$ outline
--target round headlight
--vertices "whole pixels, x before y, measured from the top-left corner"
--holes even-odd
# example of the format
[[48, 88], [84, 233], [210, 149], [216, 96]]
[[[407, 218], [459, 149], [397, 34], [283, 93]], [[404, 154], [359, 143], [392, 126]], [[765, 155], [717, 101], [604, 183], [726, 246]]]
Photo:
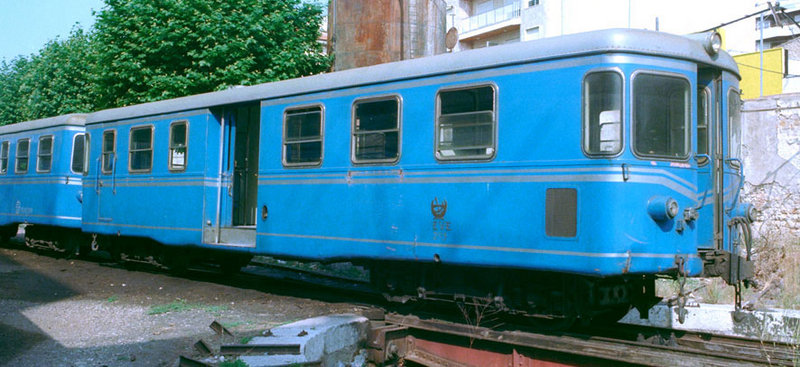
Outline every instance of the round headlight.
[[676, 200], [672, 198], [663, 196], [656, 196], [649, 199], [647, 206], [647, 211], [654, 220], [661, 222], [670, 220], [676, 217], [679, 212], [679, 206]]
[[679, 211], [678, 203], [673, 199], [671, 198], [667, 201], [666, 205], [667, 209], [667, 215], [670, 219], [676, 217]]
[[710, 32], [707, 40], [704, 46], [707, 52], [712, 56], [718, 54], [722, 46], [722, 38], [719, 32]]

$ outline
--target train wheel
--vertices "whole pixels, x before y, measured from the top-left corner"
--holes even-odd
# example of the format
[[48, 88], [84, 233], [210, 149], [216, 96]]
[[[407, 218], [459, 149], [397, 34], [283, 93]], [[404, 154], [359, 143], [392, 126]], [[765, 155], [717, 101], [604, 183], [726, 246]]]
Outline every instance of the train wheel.
[[243, 267], [250, 263], [252, 256], [230, 256], [232, 257], [227, 257], [221, 260], [219, 264], [221, 270], [223, 274], [228, 275], [233, 275], [239, 273]]
[[190, 264], [190, 260], [187, 252], [181, 248], [167, 247], [163, 249], [162, 258], [163, 259], [162, 264], [167, 268], [170, 273], [177, 275], [181, 275], [186, 273]]
[[18, 229], [17, 225], [8, 226], [0, 227], [0, 245], [9, 245], [11, 238], [16, 236]]

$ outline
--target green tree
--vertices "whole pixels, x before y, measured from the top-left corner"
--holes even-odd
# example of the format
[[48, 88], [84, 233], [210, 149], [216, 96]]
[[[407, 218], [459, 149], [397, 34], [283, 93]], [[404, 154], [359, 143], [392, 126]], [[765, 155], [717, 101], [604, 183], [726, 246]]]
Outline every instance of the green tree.
[[94, 87], [99, 108], [109, 108], [224, 89], [237, 85], [249, 85], [320, 73], [329, 67], [330, 59], [321, 53], [321, 46], [317, 41], [322, 15], [321, 6], [294, 0], [106, 0], [107, 6], [99, 12], [95, 30], [97, 53]]
[[50, 41], [36, 54], [26, 57], [17, 57], [9, 63], [3, 62], [0, 66], [0, 125], [70, 113], [91, 111], [94, 107], [90, 86], [92, 63], [91, 39], [88, 33], [79, 28], [75, 28], [67, 39]]

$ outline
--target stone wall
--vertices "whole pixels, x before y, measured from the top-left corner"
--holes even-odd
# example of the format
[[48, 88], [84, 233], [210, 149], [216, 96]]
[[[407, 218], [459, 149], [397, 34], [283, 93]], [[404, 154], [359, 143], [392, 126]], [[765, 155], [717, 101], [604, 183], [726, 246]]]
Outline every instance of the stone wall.
[[746, 183], [743, 195], [744, 200], [755, 205], [759, 212], [758, 220], [753, 227], [758, 236], [770, 242], [795, 241], [800, 238], [800, 94], [785, 94], [745, 101], [743, 108], [743, 151]]

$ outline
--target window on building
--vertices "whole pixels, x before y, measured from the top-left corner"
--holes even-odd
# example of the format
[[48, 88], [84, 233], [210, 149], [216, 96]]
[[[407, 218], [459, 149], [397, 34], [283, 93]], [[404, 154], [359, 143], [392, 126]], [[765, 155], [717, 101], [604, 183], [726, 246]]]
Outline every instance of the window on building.
[[53, 146], [53, 138], [52, 134], [47, 136], [41, 136], [38, 143], [37, 164], [36, 172], [42, 173], [46, 173], [51, 171], [52, 164]]
[[[709, 105], [710, 95], [709, 89], [702, 89], [698, 90], [697, 111], [697, 155], [709, 155], [709, 142], [708, 135], [710, 116], [710, 109]], [[698, 163], [703, 164], [707, 162], [707, 158], [703, 157]]]
[[492, 86], [479, 86], [440, 91], [438, 95], [436, 127], [436, 158], [442, 160], [487, 159], [493, 158], [496, 150], [496, 112], [495, 91]]
[[116, 130], [107, 130], [103, 132], [102, 149], [102, 174], [112, 174], [116, 160]]
[[286, 110], [284, 114], [284, 142], [283, 149], [285, 166], [316, 166], [321, 164], [322, 160], [323, 136], [323, 115], [321, 106], [313, 106]]
[[666, 75], [641, 73], [634, 78], [633, 94], [634, 150], [639, 156], [650, 157], [658, 157], [670, 159], [683, 159], [688, 157], [690, 144], [690, 104], [689, 84], [685, 79]]
[[169, 156], [169, 170], [174, 171], [181, 171], [185, 170], [187, 166], [188, 148], [188, 121], [177, 121], [179, 122], [174, 122], [170, 125]]
[[86, 134], [76, 134], [73, 139], [72, 153], [71, 170], [73, 173], [80, 174], [87, 172], [86, 162], [87, 162], [86, 156], [87, 151]]
[[622, 111], [623, 87], [622, 76], [617, 72], [611, 71], [589, 73], [584, 80], [583, 95], [583, 150], [590, 155], [617, 155], [622, 149], [623, 126]]
[[353, 108], [352, 139], [353, 163], [395, 162], [399, 159], [400, 139], [400, 103], [397, 97], [356, 101]]
[[133, 127], [130, 131], [129, 158], [129, 172], [148, 172], [152, 169], [153, 147], [152, 135], [153, 130], [152, 126]]
[[540, 1], [541, 0], [528, 0], [528, 6], [530, 7], [534, 6], [539, 5]]
[[6, 174], [8, 170], [8, 164], [9, 146], [9, 142], [7, 141], [3, 141], [5, 142], [0, 143], [0, 174]]
[[29, 157], [29, 139], [21, 139], [17, 141], [17, 145], [15, 163], [15, 174], [22, 174], [27, 173], [28, 169]]
[[540, 30], [540, 26], [536, 26], [526, 29], [526, 40], [533, 40], [540, 39], [541, 37]]

